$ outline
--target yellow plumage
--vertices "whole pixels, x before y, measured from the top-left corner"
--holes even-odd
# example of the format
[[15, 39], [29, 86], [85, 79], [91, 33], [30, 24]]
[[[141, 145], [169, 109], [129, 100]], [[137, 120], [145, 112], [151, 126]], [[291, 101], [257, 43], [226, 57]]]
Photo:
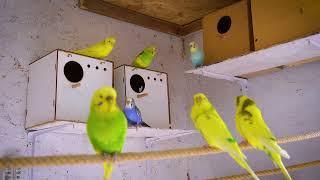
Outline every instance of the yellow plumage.
[[194, 95], [194, 104], [191, 111], [191, 118], [197, 130], [199, 130], [203, 137], [208, 142], [209, 146], [218, 148], [228, 153], [239, 165], [245, 169], [251, 174], [254, 179], [259, 179], [254, 172], [249, 166], [246, 161], [246, 156], [242, 152], [237, 143], [228, 129], [223, 120], [218, 113], [214, 107], [209, 101], [205, 95], [201, 93], [197, 93], [199, 94]]
[[99, 59], [102, 59], [108, 56], [111, 52], [116, 42], [116, 39], [113, 37], [109, 37], [104, 40], [98, 43], [86, 48], [74, 51], [74, 53], [91, 57]]
[[281, 157], [290, 158], [287, 152], [280, 147], [277, 143], [275, 137], [266, 124], [262, 116], [260, 109], [256, 105], [254, 101], [246, 96], [238, 96], [236, 100], [236, 117], [235, 115], [236, 123], [236, 127], [242, 137], [246, 139], [251, 145], [257, 149], [264, 151], [271, 159], [281, 170], [285, 176], [287, 180], [292, 180], [288, 172], [282, 162]]

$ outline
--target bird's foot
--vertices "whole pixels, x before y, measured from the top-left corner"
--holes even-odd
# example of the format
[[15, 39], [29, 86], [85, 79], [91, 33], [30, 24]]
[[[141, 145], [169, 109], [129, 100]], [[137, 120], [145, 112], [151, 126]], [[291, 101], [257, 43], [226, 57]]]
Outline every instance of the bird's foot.
[[112, 161], [111, 158], [112, 155], [111, 155], [108, 153], [103, 152], [102, 154], [105, 160]]
[[114, 153], [112, 153], [112, 161], [114, 164], [117, 160], [117, 158], [118, 156], [116, 152]]
[[212, 148], [208, 145], [203, 145], [202, 148]]

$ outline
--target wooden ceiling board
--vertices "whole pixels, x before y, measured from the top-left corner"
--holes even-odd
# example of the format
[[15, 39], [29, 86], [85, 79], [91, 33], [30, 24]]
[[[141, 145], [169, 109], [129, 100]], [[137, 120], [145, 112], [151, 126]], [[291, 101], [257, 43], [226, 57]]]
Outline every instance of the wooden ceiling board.
[[79, 8], [92, 12], [127, 22], [147, 28], [162, 32], [179, 36], [184, 36], [196, 31], [202, 29], [201, 20], [203, 17], [216, 10], [230, 5], [240, 0], [80, 0]]
[[230, 5], [239, 0], [103, 0], [111, 4], [131, 10], [149, 16], [166, 21], [180, 25], [185, 25], [202, 18], [204, 16], [216, 10], [224, 7]]

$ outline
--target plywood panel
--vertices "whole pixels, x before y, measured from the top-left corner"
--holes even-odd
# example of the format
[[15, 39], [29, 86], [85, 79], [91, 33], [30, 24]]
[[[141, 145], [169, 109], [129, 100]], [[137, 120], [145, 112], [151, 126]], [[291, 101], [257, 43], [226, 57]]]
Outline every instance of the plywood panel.
[[296, 39], [296, 38], [312, 34], [320, 30], [320, 1], [314, 0], [280, 0], [282, 1], [274, 0], [252, 0], [252, 15], [253, 27], [255, 39], [255, 46], [256, 50], [262, 49], [278, 43], [285, 42]]
[[122, 7], [153, 17], [160, 19], [180, 25], [185, 25], [202, 18], [204, 16], [216, 10], [224, 7], [233, 3], [238, 0], [199, 0], [195, 1], [189, 0], [133, 0], [103, 0], [105, 1], [118, 6]]
[[55, 113], [55, 107], [56, 75], [56, 71], [55, 67], [57, 63], [57, 52], [55, 51], [42, 58], [41, 59], [30, 64], [29, 81], [28, 86], [27, 105], [26, 128], [36, 125], [41, 124], [54, 119]]
[[[250, 30], [249, 26], [248, 5], [248, 1], [242, 1], [217, 11], [203, 18], [203, 34], [204, 38], [203, 40], [204, 44], [205, 58], [205, 63], [207, 65], [220, 62], [228, 58], [248, 53], [250, 50]], [[219, 32], [218, 27], [220, 22], [225, 22], [219, 27], [225, 27], [223, 24], [227, 24], [227, 20], [223, 21], [224, 18], [229, 18], [230, 28], [224, 32]]]

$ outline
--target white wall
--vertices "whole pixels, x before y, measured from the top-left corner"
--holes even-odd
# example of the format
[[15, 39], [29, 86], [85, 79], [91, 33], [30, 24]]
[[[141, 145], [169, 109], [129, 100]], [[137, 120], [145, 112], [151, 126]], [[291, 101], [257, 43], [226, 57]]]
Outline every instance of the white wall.
[[[115, 62], [115, 66], [131, 63], [133, 57], [146, 46], [151, 43], [158, 47], [158, 55], [151, 69], [168, 72], [169, 77], [171, 112], [171, 117], [174, 128], [193, 129], [188, 115], [192, 102], [192, 95], [197, 92], [205, 92], [215, 105], [235, 136], [240, 140], [235, 130], [233, 119], [234, 107], [233, 97], [240, 93], [239, 85], [221, 80], [217, 80], [183, 74], [184, 71], [191, 68], [187, 43], [193, 40], [201, 42], [202, 38], [201, 32], [194, 33], [186, 37], [184, 43], [180, 38], [119, 21], [82, 10], [77, 7], [77, 0], [70, 1], [56, 0], [0, 0], [0, 148], [0, 156], [11, 155], [28, 155], [26, 133], [24, 129], [26, 102], [26, 94], [28, 70], [28, 64], [51, 51], [57, 48], [68, 50], [77, 49], [98, 41], [110, 35], [117, 36], [117, 44], [110, 57]], [[319, 115], [320, 63], [316, 62], [261, 77], [250, 79], [249, 95], [255, 98], [262, 109], [269, 125], [277, 136], [292, 135], [319, 129]], [[113, 174], [114, 179], [187, 179], [189, 174], [190, 179], [203, 179], [208, 177], [228, 175], [244, 172], [225, 153], [220, 155], [170, 160], [124, 164], [116, 167]], [[38, 138], [36, 144], [36, 155], [48, 155], [72, 153], [94, 153], [86, 136], [53, 134], [47, 134]], [[34, 168], [34, 179], [96, 179], [101, 178], [102, 168], [98, 165], [90, 166], [73, 166], [42, 168]], [[126, 142], [125, 151], [140, 151], [199, 146], [206, 145], [200, 135], [192, 135], [173, 140], [161, 142], [146, 150], [143, 139], [130, 139]], [[319, 139], [282, 146], [291, 154], [292, 158], [283, 162], [288, 165], [306, 161], [315, 160], [320, 157], [316, 152], [320, 150]], [[272, 163], [262, 153], [255, 151], [247, 151], [249, 162], [255, 170], [272, 167]], [[294, 179], [317, 179], [319, 168], [312, 168], [292, 173]], [[24, 179], [28, 179], [28, 174], [25, 170]], [[283, 176], [276, 176], [272, 179], [279, 179]]]

